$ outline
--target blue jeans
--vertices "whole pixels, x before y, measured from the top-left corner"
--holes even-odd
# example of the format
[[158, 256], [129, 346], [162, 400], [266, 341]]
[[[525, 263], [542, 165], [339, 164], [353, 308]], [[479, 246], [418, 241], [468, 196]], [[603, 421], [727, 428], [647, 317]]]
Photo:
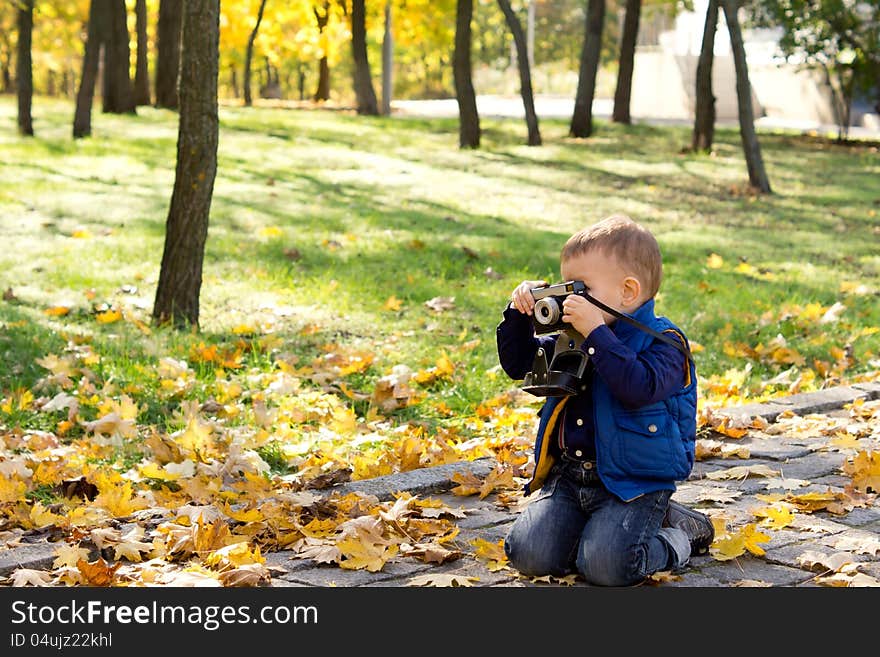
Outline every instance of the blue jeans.
[[664, 490], [646, 494], [624, 503], [603, 486], [594, 467], [586, 469], [580, 461], [558, 460], [544, 484], [513, 524], [504, 542], [505, 551], [512, 566], [526, 576], [552, 575], [559, 577], [578, 571], [590, 584], [609, 586], [627, 586], [637, 584], [657, 571], [681, 569], [690, 557], [690, 541], [682, 529], [661, 526], [673, 491]]

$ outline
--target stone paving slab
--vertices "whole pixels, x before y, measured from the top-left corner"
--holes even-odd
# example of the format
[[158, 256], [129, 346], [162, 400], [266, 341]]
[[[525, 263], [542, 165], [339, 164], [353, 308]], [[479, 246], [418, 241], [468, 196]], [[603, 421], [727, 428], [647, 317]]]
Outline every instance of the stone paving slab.
[[18, 568], [45, 569], [50, 567], [55, 558], [54, 554], [57, 544], [45, 542], [30, 544], [19, 544], [14, 549], [0, 550], [0, 577], [5, 577]]
[[494, 468], [492, 458], [484, 457], [474, 460], [423, 468], [368, 479], [349, 482], [322, 491], [337, 491], [343, 494], [351, 492], [375, 496], [381, 501], [391, 500], [395, 493], [406, 491], [414, 495], [423, 496], [447, 491], [456, 485], [452, 478], [455, 473], [472, 474], [483, 479]]

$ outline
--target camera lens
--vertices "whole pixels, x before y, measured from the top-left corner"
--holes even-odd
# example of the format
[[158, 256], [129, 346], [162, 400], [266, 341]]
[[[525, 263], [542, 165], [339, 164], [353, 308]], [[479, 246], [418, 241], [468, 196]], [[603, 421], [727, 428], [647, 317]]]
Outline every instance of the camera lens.
[[543, 325], [547, 325], [554, 324], [559, 319], [560, 311], [558, 303], [553, 298], [547, 297], [537, 301], [534, 308], [534, 316], [536, 321]]

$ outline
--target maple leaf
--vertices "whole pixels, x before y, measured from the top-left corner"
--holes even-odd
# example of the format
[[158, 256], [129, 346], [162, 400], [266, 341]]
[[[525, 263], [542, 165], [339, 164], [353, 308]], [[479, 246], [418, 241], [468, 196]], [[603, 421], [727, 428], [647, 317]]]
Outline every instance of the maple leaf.
[[839, 550], [843, 550], [875, 556], [880, 552], [880, 539], [873, 535], [862, 534], [864, 535], [844, 535], [840, 537], [833, 543], [833, 547]]
[[759, 543], [769, 542], [770, 538], [768, 535], [757, 530], [754, 524], [751, 523], [744, 526], [741, 530], [745, 540], [745, 547], [748, 551], [757, 556], [762, 556], [766, 552], [760, 547]]
[[811, 492], [794, 495], [790, 494], [784, 498], [786, 501], [792, 504], [800, 511], [811, 513], [818, 510], [829, 508], [833, 505], [838, 502], [840, 495], [829, 490], [826, 492]]
[[463, 473], [459, 472], [455, 472], [450, 478], [459, 485], [451, 489], [452, 493], [458, 496], [468, 496], [476, 494], [480, 492], [483, 482], [477, 476], [470, 472]]
[[219, 580], [220, 574], [207, 571], [196, 567], [175, 571], [162, 575], [157, 583], [174, 587], [222, 587], [223, 583]]
[[185, 429], [174, 433], [170, 437], [178, 446], [195, 454], [201, 457], [207, 450], [211, 443], [211, 425], [200, 420], [196, 417], [191, 417], [189, 420]]
[[132, 562], [142, 562], [141, 552], [150, 553], [154, 548], [153, 543], [148, 543], [140, 540], [144, 535], [143, 527], [136, 526], [124, 535], [120, 537], [119, 541], [114, 545], [114, 560], [125, 559]]
[[34, 569], [22, 568], [17, 568], [10, 576], [11, 582], [13, 587], [36, 586], [50, 586], [53, 577], [51, 573]]
[[94, 500], [95, 505], [106, 510], [115, 517], [125, 517], [137, 510], [145, 508], [148, 504], [147, 500], [134, 496], [132, 482], [123, 480], [117, 475], [111, 475], [104, 472], [100, 472], [95, 475], [95, 484], [100, 492]]
[[423, 575], [412, 578], [407, 582], [407, 586], [432, 587], [469, 587], [473, 586], [472, 582], [480, 581], [478, 577], [465, 576], [457, 574], [436, 573], [432, 574]]
[[101, 550], [119, 541], [121, 537], [121, 531], [118, 529], [107, 527], [93, 528], [89, 533], [90, 537], [100, 551]]
[[116, 572], [122, 564], [109, 565], [103, 558], [99, 558], [96, 562], [88, 562], [83, 559], [79, 560], [76, 565], [83, 577], [85, 584], [91, 586], [108, 586], [115, 580]]
[[434, 542], [429, 543], [421, 543], [414, 546], [404, 543], [400, 545], [401, 555], [415, 557], [427, 563], [435, 563], [440, 564], [460, 558], [464, 554], [458, 550], [450, 550]]
[[825, 572], [835, 572], [853, 561], [853, 555], [846, 552], [839, 552], [828, 555], [821, 552], [813, 551], [806, 551], [797, 557], [797, 564], [815, 572], [817, 568]]
[[437, 296], [425, 302], [424, 305], [432, 310], [436, 312], [441, 312], [455, 308], [455, 302], [454, 304], [455, 297], [443, 296]]
[[338, 547], [333, 543], [322, 541], [308, 542], [297, 552], [296, 557], [303, 559], [311, 559], [318, 563], [337, 563], [341, 560], [342, 555]]
[[261, 564], [257, 563], [243, 565], [220, 573], [219, 579], [223, 586], [230, 587], [248, 587], [267, 586], [271, 581], [271, 575], [268, 569]]
[[675, 574], [670, 571], [659, 571], [650, 575], [648, 579], [648, 583], [653, 583], [660, 584], [667, 582], [679, 581], [682, 579], [680, 575]]
[[4, 503], [15, 502], [23, 500], [27, 489], [27, 485], [16, 478], [8, 478], [4, 477], [0, 479], [0, 504]]
[[38, 529], [50, 526], [60, 526], [65, 524], [65, 517], [54, 513], [40, 502], [36, 502], [32, 508], [29, 515], [34, 527]]
[[110, 436], [118, 435], [124, 438], [134, 438], [137, 434], [137, 427], [135, 422], [131, 419], [124, 419], [116, 412], [111, 412], [106, 414], [94, 421], [83, 423], [83, 426], [88, 433]]
[[771, 587], [774, 585], [771, 583], [758, 580], [748, 579], [744, 580], [740, 580], [731, 584], [731, 586], [735, 587], [754, 588], [766, 588]]
[[718, 527], [715, 518], [713, 518], [713, 525], [716, 529], [716, 537], [710, 547], [710, 552], [715, 559], [721, 561], [729, 560], [737, 557], [748, 551], [757, 556], [761, 556], [765, 553], [759, 544], [770, 540], [769, 536], [757, 530], [755, 524], [751, 523], [744, 526], [735, 532], [730, 532]]
[[390, 509], [379, 509], [379, 517], [388, 522], [401, 524], [409, 516], [413, 515], [415, 512], [414, 506], [415, 498], [407, 493], [399, 495]]
[[502, 539], [494, 543], [482, 538], [476, 538], [469, 543], [476, 548], [474, 555], [477, 559], [485, 563], [488, 569], [493, 572], [509, 568], [508, 563], [508, 558], [504, 550], [504, 540]]
[[382, 306], [383, 310], [390, 311], [397, 311], [401, 309], [403, 302], [402, 300], [398, 299], [395, 295], [391, 295], [385, 302]]
[[252, 551], [247, 542], [237, 542], [215, 550], [208, 554], [204, 559], [205, 565], [222, 571], [232, 568], [236, 568], [247, 565], [256, 564], [260, 565], [265, 563], [265, 559], [260, 553], [260, 549], [258, 544]]
[[345, 538], [338, 541], [336, 545], [345, 559], [339, 562], [339, 566], [346, 569], [365, 569], [371, 572], [376, 572], [382, 569], [387, 561], [398, 553], [398, 544], [386, 545], [368, 543], [352, 538]]
[[774, 529], [781, 529], [789, 525], [793, 521], [794, 513], [788, 508], [776, 506], [758, 509], [753, 512], [756, 516], [763, 519], [760, 523], [761, 526], [765, 526]]
[[53, 570], [64, 566], [71, 567], [75, 567], [80, 560], [88, 560], [90, 549], [67, 543], [63, 543], [54, 550], [55, 558], [52, 565]]
[[850, 460], [844, 463], [843, 468], [844, 473], [850, 475], [853, 481], [853, 485], [857, 491], [866, 492], [871, 491], [876, 492], [880, 492], [880, 452], [864, 451], [858, 453]]
[[723, 257], [715, 253], [711, 253], [707, 258], [706, 263], [706, 267], [710, 269], [719, 269], [723, 267], [724, 263]]
[[761, 464], [747, 466], [737, 466], [721, 470], [706, 473], [706, 477], [710, 479], [744, 479], [752, 475], [768, 477], [776, 475], [780, 475], [778, 471], [772, 470], [769, 466]]
[[496, 467], [493, 471], [491, 471], [481, 485], [478, 498], [483, 499], [495, 490], [499, 488], [506, 488], [511, 489], [516, 487], [513, 478], [513, 473], [512, 469], [500, 467]]
[[391, 373], [378, 379], [371, 397], [371, 403], [387, 413], [408, 406], [414, 399], [415, 393], [408, 383], [414, 374], [407, 365], [395, 365], [392, 369]]
[[461, 519], [467, 517], [467, 511], [461, 507], [453, 509], [441, 501], [436, 499], [415, 500], [415, 505], [418, 507], [420, 514], [423, 518], [439, 518], [445, 516], [450, 516]]

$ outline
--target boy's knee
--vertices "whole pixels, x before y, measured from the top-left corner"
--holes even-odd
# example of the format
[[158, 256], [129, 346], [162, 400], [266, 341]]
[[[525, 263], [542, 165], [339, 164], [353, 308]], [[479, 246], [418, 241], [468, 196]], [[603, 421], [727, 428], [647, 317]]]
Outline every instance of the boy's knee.
[[641, 582], [645, 579], [644, 570], [645, 555], [642, 549], [628, 550], [615, 550], [605, 546], [582, 546], [577, 559], [578, 570], [589, 584], [615, 587], [630, 586]]
[[549, 555], [547, 550], [536, 549], [536, 544], [512, 530], [505, 539], [503, 544], [505, 553], [511, 566], [523, 575], [531, 577], [548, 575], [561, 576], [566, 574], [558, 562]]

